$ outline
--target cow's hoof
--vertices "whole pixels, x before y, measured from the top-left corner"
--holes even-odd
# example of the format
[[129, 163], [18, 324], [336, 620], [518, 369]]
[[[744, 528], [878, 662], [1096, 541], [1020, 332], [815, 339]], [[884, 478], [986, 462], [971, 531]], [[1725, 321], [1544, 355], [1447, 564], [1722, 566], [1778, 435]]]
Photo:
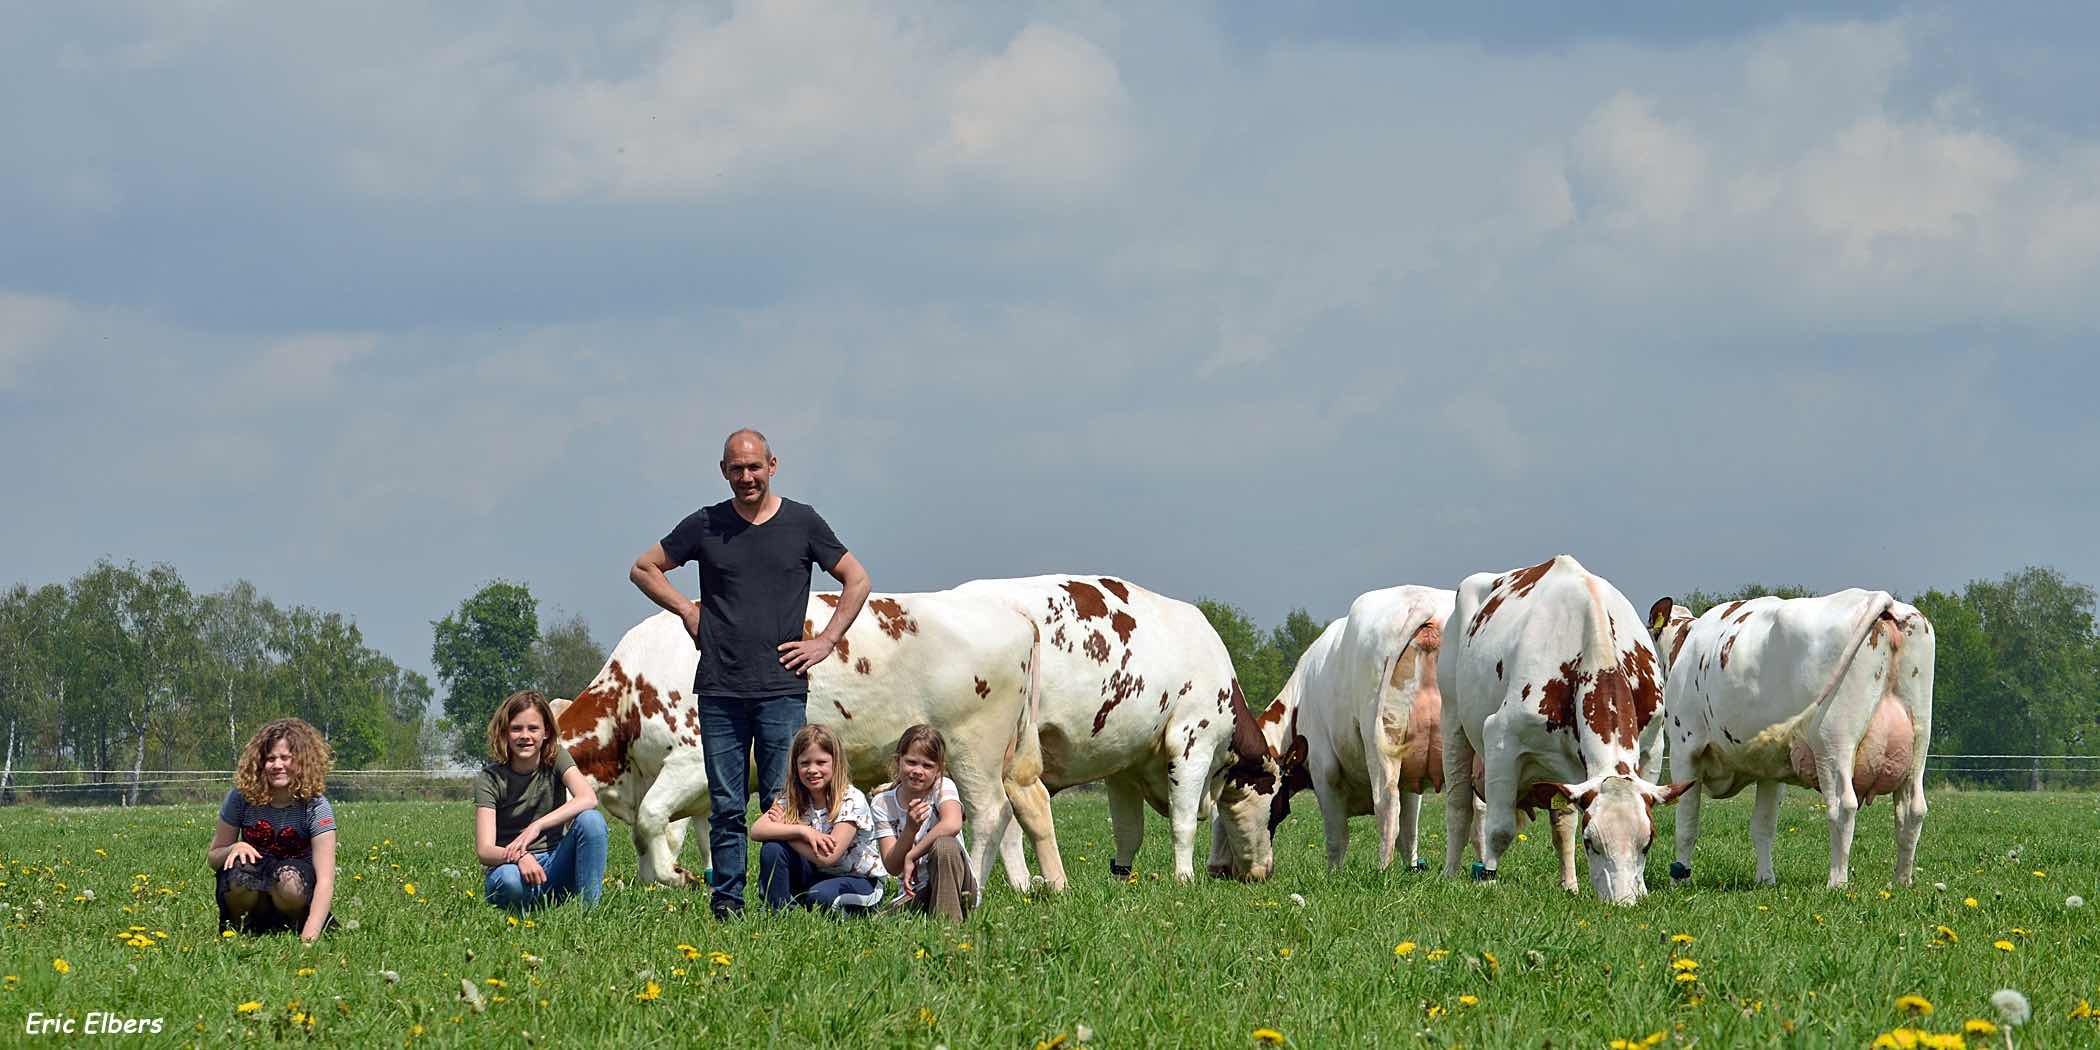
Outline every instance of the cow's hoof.
[[1131, 875], [1134, 870], [1132, 866], [1119, 864], [1111, 860], [1110, 868], [1112, 876], [1118, 879], [1126, 879]]
[[1428, 872], [1429, 868], [1429, 864], [1425, 861], [1418, 860], [1409, 867], [1409, 871], [1416, 873]]
[[1670, 866], [1670, 876], [1673, 882], [1685, 882], [1691, 878], [1691, 868], [1687, 865], [1673, 861]]
[[1477, 882], [1494, 881], [1498, 878], [1495, 870], [1489, 869], [1481, 862], [1476, 861], [1471, 866], [1470, 872], [1472, 880]]
[[1225, 879], [1234, 879], [1234, 871], [1232, 866], [1228, 864], [1212, 864], [1207, 866], [1207, 873], [1214, 878]]

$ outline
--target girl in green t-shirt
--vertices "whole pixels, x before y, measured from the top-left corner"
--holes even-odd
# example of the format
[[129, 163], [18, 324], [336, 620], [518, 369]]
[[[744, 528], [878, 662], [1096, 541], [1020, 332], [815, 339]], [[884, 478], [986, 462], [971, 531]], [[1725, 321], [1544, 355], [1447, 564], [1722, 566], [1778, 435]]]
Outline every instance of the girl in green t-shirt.
[[492, 761], [482, 769], [476, 786], [475, 847], [477, 858], [488, 868], [484, 891], [487, 902], [511, 910], [524, 910], [579, 894], [588, 906], [599, 900], [607, 851], [607, 828], [590, 781], [552, 735], [556, 720], [544, 695], [530, 690], [514, 693], [497, 708], [487, 727], [488, 752]]

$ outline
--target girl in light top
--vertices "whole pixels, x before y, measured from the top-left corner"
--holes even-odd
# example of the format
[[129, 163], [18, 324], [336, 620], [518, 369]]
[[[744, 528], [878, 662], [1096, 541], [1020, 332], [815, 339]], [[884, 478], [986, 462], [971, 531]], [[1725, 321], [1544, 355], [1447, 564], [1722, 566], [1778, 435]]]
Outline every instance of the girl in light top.
[[788, 757], [792, 773], [785, 794], [751, 827], [751, 837], [762, 842], [760, 873], [761, 892], [773, 910], [798, 905], [855, 915], [880, 902], [882, 862], [875, 848], [872, 815], [864, 793], [851, 785], [846, 754], [833, 732], [821, 724], [807, 724], [795, 734]]
[[528, 690], [511, 694], [493, 713], [485, 734], [490, 759], [476, 781], [474, 836], [476, 858], [487, 868], [483, 895], [489, 903], [513, 911], [554, 903], [574, 894], [589, 908], [600, 898], [607, 851], [607, 827], [591, 783], [554, 736], [555, 717], [544, 695]]
[[962, 838], [963, 813], [956, 784], [946, 776], [946, 748], [944, 738], [932, 726], [921, 724], [907, 729], [899, 740], [892, 766], [893, 788], [878, 795], [873, 804], [879, 848], [886, 869], [899, 877], [909, 906], [959, 923], [977, 900], [977, 882], [969, 865]]
[[311, 725], [295, 717], [268, 722], [245, 743], [236, 771], [236, 784], [222, 802], [215, 833], [207, 852], [208, 864], [216, 873], [221, 930], [239, 929], [251, 932], [298, 931], [303, 941], [311, 944], [330, 923], [337, 839], [335, 817], [323, 791], [332, 756], [326, 743]]

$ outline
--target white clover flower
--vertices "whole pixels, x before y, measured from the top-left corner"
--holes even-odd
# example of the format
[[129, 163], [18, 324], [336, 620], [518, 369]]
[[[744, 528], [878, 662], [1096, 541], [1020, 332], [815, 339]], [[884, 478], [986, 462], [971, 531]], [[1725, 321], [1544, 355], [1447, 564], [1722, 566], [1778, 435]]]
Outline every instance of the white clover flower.
[[1990, 1000], [2006, 1024], [2015, 1027], [2024, 1023], [2031, 1017], [2031, 1007], [2026, 997], [2018, 991], [2005, 987], [1992, 994]]
[[1076, 1041], [1083, 1044], [1091, 1042], [1094, 1033], [1088, 1025], [1082, 1023], [1075, 1026], [1074, 1035]]
[[2077, 895], [2073, 895], [2066, 898], [2065, 905], [2068, 909], [2078, 909], [2083, 907], [2085, 903], [2083, 898]]

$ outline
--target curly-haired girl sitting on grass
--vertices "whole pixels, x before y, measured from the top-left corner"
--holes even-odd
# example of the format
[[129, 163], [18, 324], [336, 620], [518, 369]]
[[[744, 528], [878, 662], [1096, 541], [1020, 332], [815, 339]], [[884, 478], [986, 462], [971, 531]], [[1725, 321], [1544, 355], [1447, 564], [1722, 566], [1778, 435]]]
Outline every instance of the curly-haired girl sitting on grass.
[[305, 942], [312, 943], [330, 922], [337, 838], [333, 810], [322, 791], [332, 758], [327, 744], [313, 727], [297, 717], [270, 721], [250, 738], [239, 757], [234, 786], [221, 804], [215, 833], [207, 853], [209, 867], [216, 872], [220, 928], [263, 933], [297, 929]]

